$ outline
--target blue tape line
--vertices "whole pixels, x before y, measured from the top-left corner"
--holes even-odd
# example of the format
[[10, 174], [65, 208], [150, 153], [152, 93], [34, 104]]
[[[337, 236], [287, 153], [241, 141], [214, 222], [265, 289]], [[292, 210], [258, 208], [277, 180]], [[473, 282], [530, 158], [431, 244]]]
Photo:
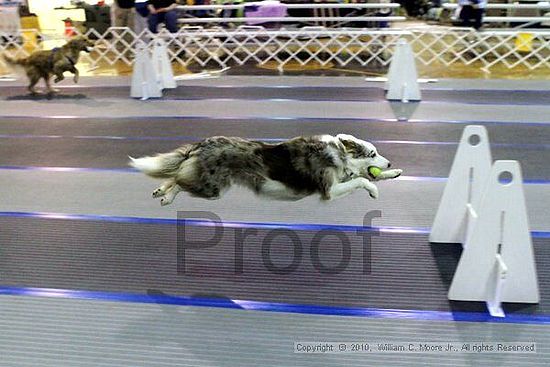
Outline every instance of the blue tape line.
[[151, 119], [158, 120], [174, 119], [179, 120], [200, 120], [223, 121], [227, 120], [240, 121], [248, 121], [253, 120], [258, 122], [265, 121], [276, 121], [280, 120], [297, 121], [304, 121], [320, 123], [348, 122], [361, 123], [385, 123], [389, 122], [406, 123], [422, 123], [445, 124], [456, 124], [507, 125], [536, 126], [545, 126], [550, 124], [546, 122], [508, 121], [491, 121], [469, 120], [436, 120], [414, 119], [378, 118], [366, 118], [312, 117], [300, 117], [252, 116], [242, 116], [222, 117], [187, 115], [144, 116], [109, 116], [108, 118], [104, 116], [86, 116], [64, 115], [35, 116], [29, 115], [0, 115], [0, 119], [30, 119], [34, 120], [47, 119], [71, 119], [98, 120], [96, 119], [122, 120], [126, 119], [135, 120]]
[[[547, 90], [542, 87], [539, 89], [512, 89], [498, 88], [494, 89], [486, 88], [462, 88], [444, 87], [431, 83], [427, 83], [421, 89], [428, 92], [433, 91], [444, 91], [478, 93], [485, 93], [490, 92], [497, 93], [501, 93], [507, 96], [515, 94], [546, 94]], [[201, 86], [199, 85], [186, 85], [185, 81], [181, 81], [177, 88], [190, 88], [197, 87], [215, 89], [245, 89], [249, 88], [260, 89], [316, 89], [324, 86], [292, 85], [286, 85], [282, 84], [274, 85], [256, 85], [222, 84]], [[128, 85], [124, 84], [114, 85], [74, 85], [66, 84], [57, 86], [62, 89], [97, 89], [95, 88], [108, 89], [114, 88], [123, 89], [127, 89]], [[384, 90], [379, 86], [364, 86], [358, 85], [354, 86], [346, 85], [328, 86], [326, 88], [346, 89], [350, 88], [354, 89], [369, 90]], [[13, 86], [10, 88], [15, 88], [24, 89], [24, 86]], [[90, 78], [84, 75], [83, 79]], [[15, 0], [20, 2], [23, 0]]]
[[540, 231], [531, 231], [531, 235], [535, 238], [550, 238], [550, 232]]
[[0, 217], [9, 217], [32, 218], [73, 220], [90, 221], [99, 221], [125, 223], [150, 224], [166, 224], [170, 225], [185, 224], [193, 226], [208, 227], [217, 226], [221, 225], [225, 228], [247, 228], [266, 229], [270, 230], [277, 229], [282, 229], [308, 231], [330, 230], [339, 231], [350, 231], [394, 233], [429, 234], [429, 228], [400, 227], [384, 226], [371, 227], [365, 226], [321, 224], [301, 224], [257, 222], [242, 222], [228, 221], [214, 222], [209, 220], [193, 219], [180, 219], [137, 217], [111, 216], [80, 214], [48, 213], [46, 212], [11, 212], [5, 211], [0, 213]]
[[490, 322], [495, 323], [534, 324], [550, 324], [550, 315], [509, 314], [504, 318], [493, 317], [486, 313], [476, 312], [456, 312], [367, 308], [332, 307], [328, 306], [274, 303], [255, 301], [175, 296], [161, 294], [141, 294], [75, 290], [0, 286], [0, 295], [21, 296], [104, 301], [153, 304], [206, 307], [255, 311], [317, 315], [344, 316], [371, 318], [417, 320], [428, 321]]
[[[251, 101], [274, 102], [326, 102], [331, 101], [347, 103], [378, 103], [387, 101], [384, 97], [363, 99], [343, 98], [335, 99], [327, 98], [323, 99], [311, 98], [256, 98], [252, 97], [234, 98], [211, 98], [189, 97], [165, 96], [161, 100], [168, 101], [218, 101], [232, 103], [230, 102]], [[523, 102], [519, 102], [503, 101], [477, 101], [443, 100], [428, 100], [422, 100], [422, 104], [455, 104], [481, 106], [547, 106], [546, 101], [541, 101], [531, 102], [527, 101]], [[412, 103], [421, 103], [419, 102], [409, 102]]]
[[[387, 101], [384, 97], [363, 99], [353, 98], [340, 98], [336, 99], [330, 98], [301, 98], [297, 97], [291, 98], [264, 98], [251, 96], [239, 98], [219, 98], [180, 96], [163, 96], [162, 101], [202, 101], [225, 102], [229, 103], [233, 102], [250, 101], [273, 102], [327, 102], [331, 101], [347, 103], [369, 103], [373, 104]], [[514, 102], [512, 98], [510, 101], [465, 101], [448, 99], [450, 100], [431, 100], [427, 99], [422, 101], [423, 105], [430, 104], [450, 104], [473, 105], [477, 105], [484, 106], [488, 105], [495, 106], [547, 106], [546, 101], [539, 101], [531, 102], [527, 101], [523, 102]], [[419, 102], [409, 102], [412, 103], [421, 103]]]
[[[148, 224], [163, 224], [168, 225], [187, 224], [193, 226], [205, 227], [220, 226], [224, 228], [251, 228], [271, 230], [278, 229], [283, 229], [301, 231], [318, 231], [323, 230], [357, 232], [402, 233], [400, 234], [419, 234], [426, 235], [430, 233], [430, 228], [424, 227], [373, 226], [345, 225], [323, 224], [286, 223], [266, 222], [244, 222], [228, 221], [214, 222], [209, 220], [193, 219], [180, 219], [137, 217], [112, 216], [79, 214], [50, 213], [44, 212], [11, 212], [5, 211], [0, 213], [0, 217], [10, 217], [52, 219], [92, 221], [99, 221], [125, 223]], [[532, 231], [530, 235], [534, 238], [550, 238], [550, 232], [544, 231]]]
[[[448, 88], [422, 89], [428, 93], [432, 91], [449, 91], [456, 92], [456, 96], [449, 95], [446, 100], [433, 100], [428, 97], [422, 103], [440, 103], [474, 105], [522, 105], [528, 106], [547, 105], [544, 100], [527, 101], [518, 102], [513, 97], [506, 100], [497, 100], [496, 96], [489, 97], [489, 100], [469, 101], [460, 100], [462, 95], [475, 92], [482, 93], [492, 92], [493, 94], [500, 94], [504, 96], [517, 95], [527, 95], [534, 100], [539, 95], [545, 96], [546, 91], [542, 90], [509, 90], [491, 89], [487, 90], [473, 89], [468, 90]], [[300, 101], [323, 102], [328, 101], [351, 102], [375, 103], [386, 100], [383, 95], [383, 89], [379, 87], [366, 87], [352, 86], [350, 87], [326, 87], [329, 89], [354, 89], [358, 95], [365, 95], [369, 90], [380, 91], [382, 92], [368, 99], [347, 98], [343, 99], [323, 98], [306, 98], [302, 97], [284, 98], [264, 98], [258, 97], [252, 94], [241, 98], [220, 98], [198, 97], [179, 95], [168, 95], [163, 97], [162, 100], [167, 101], [195, 101], [199, 100], [203, 101], [207, 100], [212, 101], [228, 101], [228, 102], [248, 100], [255, 101]], [[313, 91], [319, 87], [303, 86], [254, 86], [250, 85], [238, 86], [208, 86], [204, 87], [196, 86], [187, 86], [181, 85], [177, 88], [191, 88], [196, 87], [214, 89], [235, 89], [243, 91], [258, 89], [297, 89], [307, 91]], [[126, 90], [128, 86], [111, 86], [107, 87], [91, 86], [63, 86], [60, 88], [71, 90], [71, 92], [80, 89], [122, 89]], [[119, 98], [111, 95], [104, 98]]]
[[509, 125], [532, 126], [546, 126], [550, 124], [547, 122], [525, 121], [491, 121], [469, 120], [441, 120], [437, 121], [421, 119], [409, 119], [404, 122], [413, 123], [431, 123], [454, 124], [459, 124], [468, 125], [472, 124], [483, 125]]

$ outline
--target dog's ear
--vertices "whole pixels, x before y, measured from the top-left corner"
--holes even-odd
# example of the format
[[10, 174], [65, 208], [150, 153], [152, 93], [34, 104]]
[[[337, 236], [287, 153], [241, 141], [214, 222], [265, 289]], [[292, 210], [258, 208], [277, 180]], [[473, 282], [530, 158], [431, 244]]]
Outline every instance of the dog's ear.
[[355, 153], [360, 150], [361, 146], [357, 143], [357, 139], [354, 136], [346, 134], [338, 134], [336, 137], [343, 145], [346, 151], [347, 152], [352, 154]]

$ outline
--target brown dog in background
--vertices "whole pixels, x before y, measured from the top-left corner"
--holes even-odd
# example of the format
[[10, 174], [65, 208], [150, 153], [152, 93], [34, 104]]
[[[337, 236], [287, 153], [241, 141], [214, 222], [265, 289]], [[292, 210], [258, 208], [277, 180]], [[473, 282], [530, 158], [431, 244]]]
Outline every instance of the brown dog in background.
[[78, 83], [79, 73], [75, 66], [78, 61], [79, 57], [81, 51], [89, 52], [93, 49], [94, 43], [84, 37], [80, 36], [70, 39], [67, 43], [61, 47], [43, 51], [36, 51], [26, 58], [16, 59], [3, 55], [6, 62], [11, 65], [23, 67], [28, 77], [30, 83], [28, 89], [32, 94], [36, 94], [35, 86], [42, 77], [44, 79], [48, 93], [53, 93], [57, 91], [51, 87], [50, 82], [51, 76], [56, 75], [55, 84], [64, 79], [63, 73], [68, 71], [74, 74], [74, 82]]

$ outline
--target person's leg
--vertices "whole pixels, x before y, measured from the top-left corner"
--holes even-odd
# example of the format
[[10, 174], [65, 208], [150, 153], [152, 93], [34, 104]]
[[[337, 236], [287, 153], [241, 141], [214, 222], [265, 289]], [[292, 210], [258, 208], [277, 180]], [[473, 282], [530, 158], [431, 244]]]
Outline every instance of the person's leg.
[[476, 8], [478, 9], [474, 9], [474, 28], [477, 30], [481, 29], [483, 17], [484, 13], [484, 9]]
[[166, 27], [171, 33], [175, 33], [178, 31], [177, 22], [178, 17], [177, 16], [177, 11], [173, 10], [166, 13], [165, 14], [165, 21]]
[[136, 3], [135, 6], [135, 11], [136, 13], [134, 17], [134, 30], [137, 35], [141, 34], [148, 26], [147, 24], [149, 12], [148, 11], [146, 2], [141, 2], [143, 3]]
[[125, 9], [127, 10], [126, 14], [126, 18], [127, 24], [126, 26], [132, 30], [134, 29], [134, 20], [135, 12], [133, 8], [129, 8], [131, 9]]
[[126, 26], [125, 23], [125, 12], [124, 14], [125, 9], [123, 9], [117, 6], [115, 2], [114, 2], [111, 7], [112, 24], [116, 27], [122, 27]]
[[160, 14], [158, 13], [156, 14], [149, 14], [148, 21], [149, 30], [153, 33], [157, 33], [158, 23], [159, 25], [160, 19]]
[[142, 3], [137, 3], [135, 4], [135, 8], [138, 14], [139, 14], [143, 17], [147, 18], [149, 14], [149, 11], [147, 6], [147, 2], [140, 2]]
[[464, 5], [462, 8], [461, 13], [460, 11], [461, 26], [465, 27], [469, 27], [471, 26], [471, 22], [472, 14], [473, 7], [469, 5]]
[[[130, 32], [134, 31], [134, 8], [129, 8], [127, 9], [122, 9], [123, 11], [121, 14], [122, 22], [122, 26], [128, 28]], [[132, 47], [125, 44], [131, 45], [135, 37], [130, 33], [124, 30], [124, 35], [123, 39], [124, 39], [125, 43], [121, 42], [120, 47], [121, 51], [125, 53], [126, 57], [134, 56], [130, 53]]]
[[158, 22], [159, 24], [163, 23], [166, 24], [166, 17], [165, 19], [166, 13], [162, 12], [164, 13], [159, 13], [158, 16]]
[[113, 2], [110, 7], [110, 17], [111, 25], [116, 27], [118, 22], [117, 21], [117, 13], [119, 9], [116, 3], [117, 2]]

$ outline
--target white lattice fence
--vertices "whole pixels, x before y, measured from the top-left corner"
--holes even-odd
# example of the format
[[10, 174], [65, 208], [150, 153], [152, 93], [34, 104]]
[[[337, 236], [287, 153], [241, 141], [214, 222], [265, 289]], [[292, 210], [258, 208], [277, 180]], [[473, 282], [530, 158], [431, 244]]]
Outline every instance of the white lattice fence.
[[411, 42], [415, 53], [417, 62], [427, 65], [438, 63], [448, 66], [459, 63], [469, 65], [475, 62], [481, 62], [486, 70], [500, 63], [508, 68], [523, 66], [531, 70], [544, 67], [550, 67], [550, 31], [521, 32], [517, 31], [502, 31], [496, 30], [481, 32], [476, 32], [470, 29], [448, 28], [437, 30], [423, 31], [417, 30], [412, 32], [414, 36]]
[[[368, 66], [372, 65], [383, 66], [389, 63], [394, 46], [399, 38], [405, 38], [411, 43], [418, 63], [425, 65], [442, 64], [446, 66], [457, 64], [468, 65], [479, 61], [487, 70], [496, 65], [503, 65], [508, 68], [523, 66], [531, 69], [550, 67], [550, 31], [533, 31], [529, 37], [518, 37], [518, 31], [495, 31], [475, 32], [471, 30], [458, 28], [396, 29], [331, 29], [319, 27], [304, 28], [297, 30], [269, 30], [259, 27], [243, 27], [235, 29], [187, 27], [174, 34], [163, 32], [156, 36], [165, 38], [168, 45], [168, 51], [173, 62], [183, 65], [197, 64], [203, 67], [209, 65], [223, 67], [252, 63], [257, 64], [274, 63], [281, 68], [290, 63], [306, 64], [314, 62], [324, 66], [330, 65], [347, 66], [353, 65]], [[114, 65], [119, 63], [131, 65], [135, 54], [136, 45], [141, 42], [148, 47], [152, 47], [154, 36], [147, 30], [138, 36], [127, 28], [110, 28], [105, 34], [99, 34], [92, 29], [85, 34], [96, 40], [96, 50], [90, 54], [83, 54], [82, 59], [92, 65], [103, 64]], [[47, 44], [53, 37], [40, 34], [33, 30], [24, 30], [18, 35], [0, 35], [0, 51], [19, 57], [25, 56]], [[57, 38], [57, 45], [64, 43], [62, 39]]]

